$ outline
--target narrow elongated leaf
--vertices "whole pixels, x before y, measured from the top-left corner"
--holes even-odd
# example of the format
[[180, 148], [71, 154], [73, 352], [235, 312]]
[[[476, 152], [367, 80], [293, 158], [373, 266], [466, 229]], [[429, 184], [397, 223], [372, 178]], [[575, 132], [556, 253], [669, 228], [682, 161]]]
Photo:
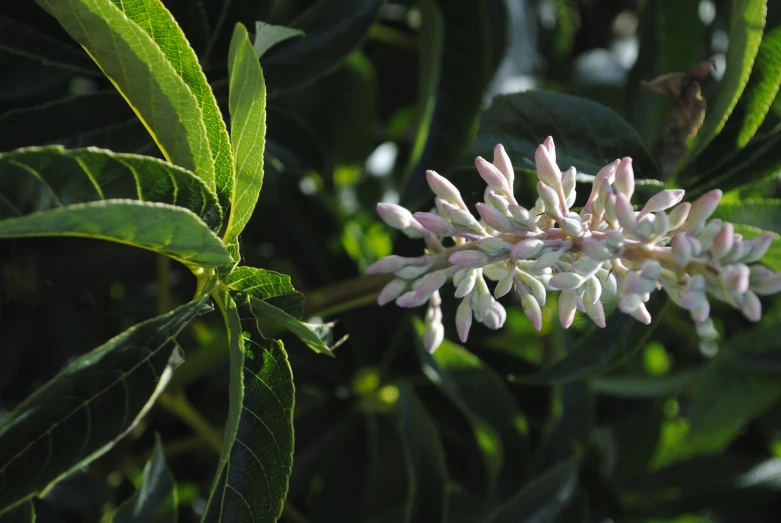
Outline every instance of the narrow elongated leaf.
[[767, 8], [767, 0], [732, 0], [730, 4], [729, 17], [729, 46], [726, 56], [726, 68], [715, 97], [709, 101], [704, 122], [697, 135], [696, 141], [691, 153], [692, 158], [702, 152], [705, 148], [723, 128], [747, 85], [762, 38]]
[[409, 523], [443, 523], [447, 521], [447, 498], [446, 494], [447, 472], [444, 453], [435, 424], [409, 384], [403, 384], [400, 388], [400, 407], [403, 439], [407, 448], [412, 471], [412, 483], [413, 493], [406, 519]]
[[172, 474], [166, 463], [162, 443], [158, 435], [156, 439], [152, 454], [146, 464], [143, 472], [141, 484], [134, 494], [117, 509], [113, 519], [114, 523], [176, 523], [178, 516], [178, 501], [177, 488]]
[[563, 359], [528, 377], [517, 377], [518, 381], [530, 383], [561, 383], [575, 380], [609, 370], [620, 364], [640, 350], [657, 325], [669, 301], [665, 296], [653, 296], [647, 305], [652, 317], [652, 325], [644, 325], [632, 317], [617, 311], [606, 319], [607, 326], [603, 329], [592, 327]]
[[383, 0], [319, 0], [289, 24], [290, 27], [304, 32], [305, 36], [283, 42], [271, 49], [264, 55], [263, 64], [270, 92], [278, 92], [305, 84], [332, 69], [357, 46], [365, 38], [369, 28], [376, 18]]
[[149, 400], [161, 392], [170, 377], [172, 363], [181, 361], [174, 338], [195, 315], [204, 311], [206, 297], [184, 305], [165, 315], [140, 323], [75, 361], [0, 421], [0, 511], [29, 498], [43, 489], [50, 483], [76, 467], [85, 465], [107, 450], [137, 422], [139, 414], [147, 409]]
[[92, 76], [100, 74], [88, 57], [76, 47], [26, 25], [5, 15], [0, 14], [0, 50], [26, 58], [38, 61], [44, 65], [61, 67], [78, 73]]
[[223, 282], [232, 290], [249, 294], [253, 299], [267, 301], [276, 307], [297, 318], [301, 316], [304, 295], [294, 289], [289, 276], [269, 270], [240, 266], [223, 278]]
[[[179, 32], [173, 30], [175, 24], [163, 7], [156, 8], [142, 0], [125, 3], [134, 8], [126, 13], [110, 0], [38, 0], [39, 4], [57, 19], [71, 36], [86, 49], [138, 114], [167, 159], [195, 173], [212, 189], [219, 189], [222, 195], [226, 195], [225, 184], [232, 183], [233, 177], [227, 138], [219, 128], [222, 123], [208, 87], [192, 52]], [[220, 172], [220, 187], [214, 181], [218, 165]], [[213, 103], [213, 110], [203, 110]], [[154, 38], [149, 35], [159, 28]], [[210, 143], [211, 134], [216, 139]]]
[[255, 27], [255, 36], [253, 46], [257, 58], [261, 58], [271, 47], [288, 39], [295, 37], [304, 36], [305, 33], [299, 29], [283, 26], [268, 24], [257, 20]]
[[234, 243], [250, 218], [256, 205], [263, 181], [263, 155], [265, 143], [265, 101], [266, 95], [263, 74], [244, 25], [238, 24], [234, 31], [230, 48], [228, 65], [230, 90], [229, 99], [236, 179], [231, 196], [231, 208], [224, 241], [229, 244]]
[[425, 0], [421, 6], [422, 19], [418, 94], [419, 130], [411, 159], [412, 163], [402, 201], [414, 205], [426, 186], [424, 173], [426, 169], [435, 169], [447, 173], [456, 163], [473, 138], [484, 95], [491, 79], [492, 47], [491, 28], [488, 23], [488, 3], [468, 0]]
[[203, 522], [228, 521], [261, 523], [276, 522], [280, 515], [287, 492], [292, 467], [294, 390], [292, 373], [282, 343], [277, 340], [267, 340], [261, 335], [249, 304], [249, 295], [236, 293], [235, 301], [227, 294], [221, 294], [224, 304], [224, 314], [229, 327], [230, 359], [230, 400], [226, 436], [214, 485], [203, 518]]
[[185, 208], [196, 214], [213, 230], [219, 229], [222, 218], [222, 212], [216, 196], [201, 180], [188, 171], [163, 161], [148, 157], [118, 153], [94, 148], [70, 150], [52, 146], [26, 148], [0, 154], [0, 219], [21, 216], [75, 204], [112, 199], [133, 199], [142, 202], [157, 202]]
[[479, 155], [491, 159], [494, 146], [500, 142], [504, 145], [516, 169], [535, 169], [534, 156], [536, 149], [548, 136], [552, 136], [556, 144], [557, 162], [564, 169], [571, 166], [590, 174], [596, 174], [600, 168], [616, 159], [628, 156], [633, 158], [635, 172], [638, 178], [658, 178], [658, 168], [643, 144], [642, 139], [632, 126], [609, 108], [584, 98], [541, 90], [533, 90], [527, 92], [496, 96], [488, 110], [480, 118], [480, 129], [468, 153], [471, 159]]
[[311, 349], [319, 353], [334, 356], [332, 351], [324, 341], [320, 332], [316, 325], [308, 324], [299, 320], [268, 302], [263, 300], [253, 299], [253, 306], [264, 319], [269, 319], [277, 323], [295, 335], [305, 344]]

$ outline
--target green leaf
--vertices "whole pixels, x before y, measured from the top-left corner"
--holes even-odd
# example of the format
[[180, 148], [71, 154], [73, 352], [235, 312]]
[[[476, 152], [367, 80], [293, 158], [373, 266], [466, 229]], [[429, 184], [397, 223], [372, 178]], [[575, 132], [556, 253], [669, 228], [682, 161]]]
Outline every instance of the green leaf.
[[234, 243], [253, 213], [263, 183], [263, 157], [266, 130], [265, 113], [266, 94], [263, 74], [244, 25], [236, 24], [230, 46], [228, 67], [229, 73], [229, 102], [236, 177], [231, 196], [231, 208], [224, 240], [228, 244]]
[[174, 478], [166, 463], [162, 443], [157, 435], [152, 454], [146, 464], [143, 472], [141, 484], [133, 495], [118, 508], [114, 515], [113, 523], [122, 523], [142, 522], [147, 523], [175, 523], [178, 518], [178, 498], [177, 489]]
[[[527, 421], [503, 380], [471, 353], [462, 347], [445, 340], [432, 356], [422, 349], [418, 351], [423, 367], [423, 371], [462, 412], [472, 424], [476, 441], [484, 457], [488, 475], [492, 482], [501, 481], [501, 487], [520, 484], [528, 459], [527, 437], [528, 433]], [[418, 324], [418, 330], [422, 332], [422, 324]]]
[[304, 36], [305, 34], [302, 30], [284, 26], [270, 24], [260, 21], [256, 21], [255, 30], [255, 37], [253, 47], [257, 58], [262, 58], [265, 53], [272, 47], [277, 44], [294, 37]]
[[249, 294], [251, 298], [268, 302], [292, 316], [300, 319], [304, 296], [293, 288], [290, 276], [263, 269], [240, 266], [223, 278], [223, 282], [227, 285], [230, 290]]
[[781, 79], [781, 27], [777, 27], [764, 35], [747, 85], [734, 110], [727, 121], [723, 129], [704, 150], [678, 177], [679, 183], [684, 189], [695, 188], [700, 193], [727, 183], [727, 189], [747, 183], [742, 172], [732, 172], [726, 168], [749, 143], [758, 131], [768, 115], [777, 96]]
[[752, 200], [722, 203], [717, 208], [712, 217], [733, 223], [735, 232], [742, 235], [744, 239], [751, 239], [768, 231], [776, 234], [769, 250], [760, 261], [773, 270], [781, 271], [781, 200], [768, 199], [766, 200]]
[[203, 518], [203, 522], [228, 521], [261, 523], [276, 522], [282, 511], [292, 467], [293, 455], [293, 413], [295, 397], [292, 373], [281, 341], [265, 339], [259, 331], [246, 294], [233, 294], [221, 293], [219, 297], [228, 328], [230, 357], [230, 398], [225, 440], [214, 484]]
[[0, 219], [22, 216], [77, 204], [113, 199], [130, 199], [142, 202], [156, 202], [184, 208], [193, 212], [213, 230], [218, 230], [222, 219], [222, 211], [215, 195], [204, 183], [190, 172], [166, 162], [149, 157], [118, 153], [94, 148], [69, 150], [56, 146], [26, 148], [0, 154]]
[[402, 201], [415, 206], [421, 194], [427, 194], [424, 173], [427, 168], [447, 172], [453, 168], [473, 137], [487, 87], [491, 80], [492, 47], [491, 28], [488, 23], [488, 3], [468, 0], [424, 0], [420, 5], [422, 20], [420, 43], [418, 102], [418, 129]]
[[0, 421], [0, 511], [28, 499], [62, 476], [79, 467], [84, 466], [105, 452], [138, 423], [168, 382], [173, 369], [182, 360], [174, 338], [194, 316], [204, 311], [206, 297], [179, 307], [171, 312], [136, 325], [89, 353], [79, 358], [33, 394]]
[[446, 494], [447, 478], [447, 471], [444, 453], [435, 424], [409, 384], [403, 383], [400, 387], [400, 408], [403, 439], [407, 449], [412, 472], [412, 499], [408, 506], [405, 521], [412, 523], [443, 523], [447, 521], [447, 498]]
[[88, 57], [77, 48], [47, 34], [0, 13], [0, 50], [29, 59], [37, 61], [44, 65], [60, 67], [83, 75], [94, 76], [100, 74]]
[[660, 377], [640, 376], [611, 376], [590, 380], [589, 385], [592, 390], [597, 393], [620, 397], [637, 398], [656, 398], [676, 395], [690, 383], [696, 377], [696, 371], [687, 371]]
[[556, 144], [557, 162], [563, 169], [573, 165], [580, 171], [595, 174], [605, 165], [619, 158], [629, 156], [633, 158], [635, 173], [638, 178], [658, 178], [658, 168], [643, 144], [642, 140], [636, 130], [611, 109], [584, 98], [542, 90], [532, 90], [527, 92], [496, 96], [488, 110], [481, 115], [479, 132], [468, 153], [470, 160], [479, 155], [491, 159], [494, 145], [502, 143], [513, 162], [515, 168], [536, 170], [534, 156], [536, 149], [548, 136], [552, 136]]
[[167, 159], [193, 172], [219, 194], [222, 206], [227, 206], [234, 178], [227, 133], [214, 97], [194, 54], [169, 12], [158, 0], [123, 0], [117, 4], [109, 0], [37, 0], [93, 58], [137, 113]]
[[[323, 341], [323, 335], [329, 331], [327, 329], [322, 335], [319, 331], [322, 326], [305, 323], [292, 316], [283, 310], [262, 299], [253, 298], [252, 305], [263, 319], [267, 319], [277, 323], [295, 335], [306, 345], [315, 352], [328, 355], [333, 357], [334, 355], [331, 348]], [[337, 341], [337, 345], [341, 343]]]
[[382, 0], [321, 0], [315, 3], [289, 24], [290, 28], [302, 31], [305, 36], [284, 42], [270, 50], [263, 56], [263, 67], [265, 71], [269, 91], [275, 93], [301, 86], [330, 71], [364, 39], [370, 27], [376, 19]]
[[558, 517], [565, 511], [575, 496], [580, 465], [580, 458], [573, 458], [556, 466], [528, 483], [507, 502], [495, 508], [491, 514], [482, 523], [506, 523], [526, 521], [559, 521]]
[[732, 0], [730, 4], [728, 37], [729, 45], [726, 56], [726, 68], [715, 97], [709, 100], [704, 122], [697, 135], [690, 157], [700, 154], [723, 128], [747, 85], [762, 38], [767, 10], [767, 0]]
[[603, 329], [593, 326], [562, 359], [530, 376], [513, 377], [517, 381], [536, 384], [561, 383], [577, 380], [596, 374], [605, 372], [621, 364], [641, 349], [657, 325], [669, 301], [665, 296], [654, 296], [646, 305], [652, 317], [652, 325], [644, 325], [632, 317], [617, 310], [606, 319], [607, 326]]

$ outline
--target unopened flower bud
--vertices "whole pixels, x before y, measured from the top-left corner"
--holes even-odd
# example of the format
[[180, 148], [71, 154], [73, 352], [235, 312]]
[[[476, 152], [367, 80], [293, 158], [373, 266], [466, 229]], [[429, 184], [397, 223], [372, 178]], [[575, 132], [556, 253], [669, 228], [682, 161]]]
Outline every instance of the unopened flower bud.
[[586, 256], [582, 256], [574, 262], [572, 263], [571, 267], [573, 272], [582, 275], [590, 275], [602, 265], [604, 261], [593, 258], [587, 255]]
[[420, 299], [415, 298], [415, 291], [407, 291], [400, 296], [396, 299], [395, 303], [398, 307], [405, 308], [414, 308], [420, 306], [424, 304], [428, 301], [428, 297]]
[[741, 308], [741, 312], [751, 321], [756, 322], [760, 321], [762, 313], [762, 305], [757, 295], [753, 292], [749, 290], [744, 294]]
[[691, 309], [691, 315], [695, 322], [700, 323], [705, 321], [709, 318], [710, 314], [710, 305], [706, 298], [702, 303], [695, 308]]
[[701, 243], [703, 250], [710, 250], [713, 240], [722, 228], [722, 223], [720, 219], [714, 219], [702, 228], [700, 232], [697, 236], [698, 239]]
[[686, 191], [679, 189], [675, 189], [673, 190], [664, 190], [656, 194], [649, 199], [640, 214], [646, 214], [665, 210], [675, 205], [681, 201]]
[[691, 203], [685, 202], [676, 206], [668, 215], [670, 223], [669, 226], [669, 230], [676, 230], [682, 226], [686, 221], [688, 217], [691, 207]]
[[461, 298], [471, 293], [475, 285], [477, 276], [477, 272], [472, 269], [464, 269], [463, 277], [456, 282], [455, 277], [454, 282], [457, 286], [454, 296], [457, 298]]
[[584, 232], [583, 224], [580, 219], [572, 218], [561, 218], [558, 220], [562, 229], [569, 235], [573, 237], [579, 237], [583, 236]]
[[425, 276], [420, 286], [415, 293], [415, 300], [427, 299], [435, 292], [444, 285], [447, 280], [448, 276], [447, 270], [440, 270], [429, 273]]
[[673, 238], [671, 245], [671, 253], [676, 263], [682, 267], [686, 267], [692, 259], [692, 248], [690, 242], [689, 242], [685, 233], [678, 233]]
[[466, 268], [479, 268], [488, 264], [489, 260], [487, 255], [477, 250], [464, 250], [462, 251], [457, 251], [450, 255], [449, 262], [454, 265]]
[[426, 172], [427, 181], [430, 187], [433, 192], [442, 199], [463, 210], [468, 210], [457, 188], [448, 180], [434, 171], [430, 170]]
[[647, 324], [645, 325], [650, 325], [652, 318], [649, 312], [643, 303], [639, 303], [641, 304], [629, 314], [642, 323]]
[[415, 259], [407, 258], [395, 255], [389, 255], [375, 262], [366, 269], [366, 274], [375, 274], [392, 273], [397, 271], [416, 261]]
[[653, 232], [656, 237], [661, 237], [667, 234], [670, 229], [670, 221], [668, 215], [664, 211], [660, 211], [654, 214], [655, 218], [653, 224]]
[[[574, 199], [576, 194], [576, 171], [575, 167], [571, 167], [562, 174], [562, 185], [563, 191], [567, 199], [567, 206], [570, 207], [574, 203]], [[573, 200], [570, 204], [570, 198]]]
[[614, 274], [612, 272], [604, 271], [599, 271], [598, 276], [603, 287], [605, 289], [613, 295], [616, 295], [618, 288], [617, 281]]
[[565, 273], [560, 273], [553, 276], [549, 283], [553, 288], [561, 290], [573, 290], [581, 286], [585, 281], [583, 277], [577, 274], [563, 272]]
[[733, 245], [734, 229], [731, 223], [725, 223], [714, 238], [710, 249], [712, 255], [715, 260], [719, 260], [725, 256], [731, 250]]
[[511, 257], [516, 260], [526, 260], [538, 255], [545, 245], [541, 240], [534, 238], [529, 238], [519, 242], [512, 248]]
[[496, 167], [483, 158], [482, 157], [478, 157], [475, 162], [478, 172], [486, 183], [494, 190], [500, 194], [513, 194], [508, 184], [508, 181], [504, 174]]
[[511, 189], [514, 184], [514, 172], [511, 161], [503, 146], [499, 144], [495, 146], [493, 153], [493, 165], [504, 175], [507, 180], [508, 185]]
[[518, 282], [526, 288], [538, 302], [542, 306], [544, 306], [546, 302], [547, 296], [545, 285], [538, 279], [519, 269], [515, 269], [515, 274], [518, 279]]
[[492, 190], [488, 186], [486, 194], [486, 204], [491, 206], [502, 214], [502, 215], [507, 216], [509, 209], [509, 203], [507, 199], [503, 196], [499, 195]]
[[754, 238], [751, 249], [743, 261], [747, 263], [750, 263], [758, 261], [767, 253], [775, 237], [774, 233], [765, 233]]
[[750, 270], [748, 266], [744, 264], [735, 264], [723, 268], [720, 277], [725, 288], [735, 295], [742, 295], [749, 289], [750, 279]]
[[656, 280], [659, 276], [661, 272], [661, 264], [656, 260], [645, 260], [642, 265], [640, 272], [640, 276], [647, 279]]
[[763, 296], [775, 294], [781, 291], [781, 273], [771, 273], [760, 280], [756, 282], [752, 282], [751, 287], [755, 293]]
[[704, 194], [693, 204], [689, 213], [687, 224], [687, 230], [697, 234], [702, 226], [708, 218], [712, 215], [721, 199], [723, 194], [721, 190], [715, 189]]
[[554, 189], [560, 185], [562, 176], [559, 168], [556, 163], [555, 154], [555, 147], [552, 152], [544, 145], [540, 145], [535, 152], [535, 158], [539, 180], [546, 185]]
[[635, 188], [635, 181], [632, 163], [632, 159], [628, 157], [624, 157], [620, 162], [616, 170], [615, 180], [613, 186], [616, 190], [624, 195], [627, 199], [631, 199]]
[[499, 301], [494, 301], [486, 314], [483, 318], [483, 324], [488, 328], [494, 330], [500, 329], [505, 323], [507, 314], [505, 309]]
[[392, 203], [379, 203], [377, 206], [377, 211], [383, 221], [392, 228], [399, 229], [403, 229], [410, 226], [414, 219], [410, 211], [403, 207]]
[[573, 291], [562, 291], [559, 296], [558, 303], [558, 312], [559, 320], [563, 328], [567, 329], [570, 327], [574, 319], [575, 313], [577, 309], [577, 294]]
[[587, 314], [598, 327], [602, 328], [606, 327], [605, 315], [603, 306], [602, 302], [598, 300], [594, 302], [591, 302], [585, 299], [583, 302], [585, 310]]
[[470, 302], [470, 298], [466, 297], [461, 302], [456, 313], [456, 326], [458, 335], [461, 342], [463, 343], [467, 341], [469, 331], [471, 327], [473, 317]]
[[593, 303], [598, 302], [601, 296], [602, 287], [599, 281], [596, 277], [593, 276], [587, 280], [585, 286], [585, 290], [583, 295], [584, 301]]
[[476, 208], [483, 220], [491, 227], [501, 232], [509, 231], [511, 228], [510, 220], [498, 210], [491, 206], [481, 203], [477, 203]]
[[622, 193], [617, 193], [616, 196], [615, 210], [616, 216], [620, 225], [627, 233], [632, 234], [637, 233], [637, 224], [634, 211], [628, 199]]
[[478, 234], [484, 232], [484, 230], [471, 213], [455, 208], [447, 208], [445, 210], [447, 218], [456, 228], [469, 232]]
[[379, 295], [377, 300], [379, 305], [382, 306], [394, 300], [402, 294], [406, 289], [408, 282], [402, 279], [394, 279], [384, 286]]
[[444, 236], [452, 234], [454, 230], [450, 222], [446, 219], [436, 214], [428, 212], [415, 212], [414, 217], [423, 227], [437, 235]]
[[526, 292], [522, 292], [521, 295], [522, 307], [527, 317], [535, 330], [540, 331], [542, 327], [542, 315], [540, 306], [535, 298]]
[[556, 191], [542, 182], [537, 182], [537, 189], [540, 196], [544, 203], [545, 209], [549, 214], [557, 218], [561, 216], [560, 201]]
[[512, 289], [514, 281], [514, 271], [510, 270], [497, 284], [494, 291], [494, 297], [498, 299], [504, 296], [509, 293]]
[[495, 236], [489, 236], [477, 241], [478, 248], [490, 256], [494, 256], [500, 253], [510, 251], [514, 246]]
[[557, 250], [553, 250], [542, 253], [538, 258], [532, 265], [533, 269], [537, 270], [546, 268], [551, 267], [557, 263], [566, 251], [563, 249], [559, 249]]

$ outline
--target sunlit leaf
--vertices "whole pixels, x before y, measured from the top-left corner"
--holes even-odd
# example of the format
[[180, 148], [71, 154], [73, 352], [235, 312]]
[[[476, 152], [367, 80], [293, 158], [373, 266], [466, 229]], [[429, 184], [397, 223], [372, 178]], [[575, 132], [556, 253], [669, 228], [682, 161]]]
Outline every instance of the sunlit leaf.
[[296, 336], [311, 349], [318, 353], [334, 356], [333, 352], [323, 340], [323, 336], [329, 329], [324, 332], [315, 325], [305, 323], [292, 316], [283, 310], [266, 301], [258, 299], [252, 299], [252, 306], [263, 319], [267, 319], [277, 323], [284, 328], [288, 330]]
[[303, 295], [294, 289], [289, 276], [269, 270], [240, 266], [224, 277], [223, 282], [232, 290], [249, 294], [254, 299], [266, 301], [285, 312], [297, 318], [301, 317]]
[[253, 46], [257, 58], [262, 58], [265, 53], [273, 46], [290, 38], [304, 36], [305, 33], [302, 30], [284, 26], [274, 25], [259, 21], [257, 21], [255, 27], [255, 36]]

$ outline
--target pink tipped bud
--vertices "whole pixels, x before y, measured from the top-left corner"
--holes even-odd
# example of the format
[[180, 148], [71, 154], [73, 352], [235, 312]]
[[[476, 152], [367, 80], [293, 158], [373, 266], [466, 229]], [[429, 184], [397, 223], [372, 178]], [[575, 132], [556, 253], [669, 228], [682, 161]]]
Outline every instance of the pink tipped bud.
[[742, 295], [749, 289], [750, 279], [750, 270], [748, 266], [744, 264], [738, 264], [730, 266], [724, 267], [721, 274], [723, 284], [725, 288], [735, 295]]
[[706, 298], [702, 303], [695, 308], [690, 311], [692, 317], [695, 322], [700, 323], [704, 322], [709, 318], [710, 312], [710, 305]]
[[495, 229], [502, 232], [510, 231], [511, 225], [509, 219], [497, 209], [491, 206], [481, 203], [476, 203], [476, 209], [486, 224]]
[[473, 319], [472, 310], [469, 297], [462, 299], [461, 303], [457, 309], [456, 316], [456, 326], [458, 335], [461, 342], [463, 343], [467, 341], [468, 335]]
[[652, 318], [649, 312], [643, 303], [640, 303], [638, 307], [631, 312], [629, 314], [642, 323], [648, 325], [652, 322]]
[[379, 203], [377, 206], [377, 211], [382, 220], [391, 227], [397, 229], [403, 229], [410, 226], [413, 223], [414, 219], [410, 211], [405, 208], [395, 204], [389, 203]]
[[380, 306], [382, 306], [394, 300], [402, 294], [406, 289], [408, 282], [402, 279], [393, 279], [387, 284], [383, 288], [380, 293], [377, 301]]
[[757, 294], [765, 296], [775, 294], [781, 291], [781, 273], [770, 273], [770, 274], [763, 276], [759, 281], [755, 282], [752, 281], [752, 290]]
[[465, 268], [479, 268], [483, 267], [489, 263], [489, 257], [485, 254], [476, 250], [466, 250], [462, 251], [457, 251], [450, 255], [449, 262], [453, 265]]
[[562, 175], [560, 170], [556, 163], [555, 148], [553, 152], [544, 145], [540, 145], [535, 152], [535, 158], [539, 180], [546, 185], [555, 189], [561, 185], [562, 181]]
[[506, 177], [498, 168], [481, 157], [476, 157], [475, 164], [479, 173], [485, 182], [494, 190], [501, 194], [512, 194]]
[[535, 330], [540, 331], [542, 327], [542, 315], [540, 306], [536, 299], [531, 295], [525, 292], [521, 293], [522, 301], [522, 307], [525, 313]]
[[750, 321], [756, 322], [760, 321], [762, 314], [762, 305], [757, 295], [751, 291], [747, 291], [744, 296], [741, 311]]
[[583, 236], [585, 232], [582, 222], [579, 218], [571, 218], [565, 217], [558, 220], [561, 227], [569, 236], [577, 238]]
[[532, 269], [539, 270], [551, 267], [557, 263], [566, 251], [566, 249], [562, 248], [561, 249], [545, 252], [539, 256], [539, 257], [532, 265]]
[[511, 257], [516, 260], [526, 260], [538, 255], [544, 246], [543, 241], [535, 238], [530, 238], [519, 242], [514, 246], [511, 252]]
[[712, 215], [723, 195], [722, 191], [717, 188], [706, 193], [697, 200], [692, 206], [688, 216], [687, 229], [696, 234], [708, 218]]
[[720, 260], [731, 250], [733, 245], [734, 229], [732, 223], [724, 223], [718, 233], [714, 236], [710, 250], [712, 255], [715, 260]]
[[430, 170], [426, 172], [427, 180], [432, 192], [444, 200], [464, 210], [468, 210], [462, 198], [458, 189], [448, 180], [434, 171]]
[[542, 182], [537, 182], [537, 188], [538, 192], [544, 204], [546, 211], [553, 216], [557, 217], [561, 216], [560, 200], [556, 191]]
[[682, 199], [686, 191], [679, 189], [673, 190], [664, 190], [656, 194], [650, 198], [644, 207], [641, 214], [645, 215], [646, 214], [665, 210], [679, 203]]
[[775, 237], [774, 233], [764, 233], [754, 239], [750, 250], [744, 261], [748, 263], [759, 261], [768, 251]]
[[414, 217], [423, 227], [437, 235], [442, 236], [453, 234], [454, 230], [450, 222], [446, 219], [436, 214], [428, 212], [415, 212]]
[[509, 293], [512, 289], [514, 281], [513, 277], [515, 272], [511, 270], [498, 282], [494, 291], [494, 297], [498, 299], [504, 296]]
[[375, 262], [366, 269], [365, 273], [370, 275], [374, 274], [393, 273], [403, 268], [416, 260], [409, 258], [407, 258], [395, 255], [389, 255]]
[[444, 340], [444, 325], [440, 322], [434, 322], [430, 323], [427, 323], [425, 327], [422, 340], [425, 350], [430, 353], [434, 353]]
[[447, 280], [448, 275], [446, 270], [438, 270], [440, 271], [435, 271], [425, 276], [420, 286], [417, 290], [414, 296], [416, 300], [427, 299], [435, 292], [441, 288]]
[[691, 260], [692, 256], [692, 247], [685, 234], [686, 233], [678, 233], [673, 238], [671, 245], [671, 251], [673, 258], [677, 264], [683, 267], [687, 266]]
[[396, 299], [395, 303], [398, 307], [405, 308], [413, 308], [418, 307], [424, 304], [428, 301], [428, 297], [421, 299], [415, 299], [415, 291], [407, 291], [400, 296]]
[[615, 211], [617, 220], [621, 226], [627, 233], [632, 234], [637, 233], [637, 224], [635, 214], [629, 201], [623, 194], [617, 192], [616, 196]]
[[577, 308], [577, 294], [573, 291], [564, 291], [560, 293], [558, 301], [558, 312], [559, 320], [563, 328], [567, 329], [572, 325]]
[[543, 146], [547, 149], [551, 156], [554, 162], [556, 161], [556, 152], [554, 140], [551, 136], [547, 136], [543, 143]]
[[494, 330], [498, 330], [504, 325], [507, 316], [505, 308], [498, 301], [494, 301], [486, 314], [483, 318], [483, 324], [488, 328]]
[[571, 167], [565, 171], [562, 176], [562, 187], [565, 195], [566, 195], [568, 207], [572, 205], [570, 202], [570, 197], [574, 201], [576, 189], [576, 171], [575, 167]]
[[661, 264], [656, 260], [647, 260], [643, 262], [640, 272], [640, 277], [652, 280], [656, 280], [661, 273]]
[[[457, 287], [454, 296], [457, 298], [461, 298], [471, 293], [475, 286], [477, 274], [474, 270], [468, 269], [464, 269], [464, 274], [462, 278], [456, 283]], [[454, 282], [455, 284], [455, 277]]]
[[581, 275], [590, 275], [596, 270], [603, 264], [603, 260], [598, 260], [587, 255], [586, 256], [582, 256], [571, 265], [573, 271]]
[[585, 302], [595, 303], [600, 299], [602, 291], [602, 286], [600, 282], [597, 278], [593, 276], [586, 281], [585, 290], [583, 296]]
[[548, 284], [555, 289], [562, 290], [574, 290], [581, 286], [585, 281], [583, 277], [574, 273], [565, 273], [567, 272], [554, 275]]
[[583, 239], [582, 244], [583, 249], [588, 256], [599, 261], [605, 261], [610, 260], [613, 256], [610, 249], [606, 246], [604, 242], [591, 237], [587, 237]]
[[489, 187], [487, 187], [486, 195], [485, 199], [486, 203], [501, 213], [506, 216], [509, 211], [509, 203], [507, 199], [503, 196], [497, 194]]
[[512, 189], [514, 182], [514, 172], [511, 160], [510, 159], [504, 148], [501, 144], [497, 144], [494, 149], [493, 154], [493, 165], [504, 175], [507, 180], [508, 186]]
[[501, 253], [510, 251], [514, 246], [498, 237], [490, 236], [489, 237], [483, 238], [476, 243], [479, 249], [491, 257]]
[[675, 230], [681, 227], [686, 221], [690, 212], [691, 208], [691, 204], [687, 202], [684, 202], [674, 208], [668, 215], [670, 223], [669, 226], [669, 230]]
[[598, 327], [602, 328], [606, 328], [606, 323], [604, 310], [603, 305], [600, 301], [591, 302], [584, 299], [584, 304], [585, 310], [587, 314]]
[[628, 157], [624, 157], [620, 162], [616, 171], [616, 177], [613, 185], [617, 191], [623, 194], [627, 199], [631, 199], [635, 188], [635, 181], [632, 163], [632, 159]]
[[636, 310], [643, 305], [642, 297], [638, 294], [628, 293], [624, 293], [619, 303], [618, 307], [622, 312], [630, 314]]

